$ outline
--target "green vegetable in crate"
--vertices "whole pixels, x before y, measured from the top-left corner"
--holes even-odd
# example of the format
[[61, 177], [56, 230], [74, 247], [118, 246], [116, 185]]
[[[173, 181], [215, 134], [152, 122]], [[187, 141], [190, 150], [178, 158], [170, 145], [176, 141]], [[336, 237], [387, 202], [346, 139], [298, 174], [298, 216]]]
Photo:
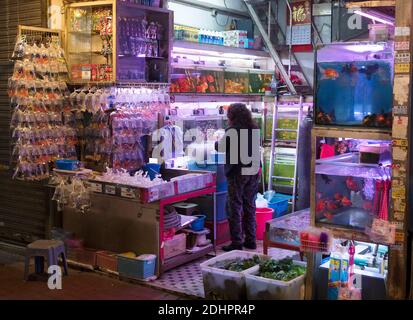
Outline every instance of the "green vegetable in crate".
[[216, 268], [232, 271], [239, 272], [240, 272], [259, 264], [262, 260], [258, 255], [254, 255], [253, 258], [246, 259], [238, 258], [219, 261], [214, 265], [212, 266]]
[[306, 273], [306, 269], [305, 267], [293, 264], [293, 260], [289, 258], [279, 260], [271, 260], [261, 261], [260, 266], [259, 275], [265, 278], [267, 278], [286, 282], [296, 278]]

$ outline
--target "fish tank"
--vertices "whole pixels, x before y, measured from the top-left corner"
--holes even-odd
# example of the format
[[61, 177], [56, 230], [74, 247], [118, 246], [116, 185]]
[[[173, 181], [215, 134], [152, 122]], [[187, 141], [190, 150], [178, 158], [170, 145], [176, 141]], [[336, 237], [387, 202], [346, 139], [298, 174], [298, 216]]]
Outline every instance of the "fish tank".
[[239, 72], [236, 70], [227, 69], [225, 72], [224, 77], [224, 93], [229, 94], [248, 94], [249, 92], [249, 74], [246, 72]]
[[364, 231], [366, 227], [370, 226], [373, 218], [379, 218], [385, 220], [389, 220], [389, 204], [391, 193], [391, 165], [392, 161], [391, 148], [391, 142], [387, 140], [372, 140], [345, 138], [317, 137], [316, 142], [315, 181], [314, 206], [316, 222], [320, 224], [325, 224], [357, 230]]
[[171, 84], [170, 89], [171, 93], [195, 93], [196, 85], [197, 82], [195, 69], [187, 68], [173, 68], [171, 75]]
[[394, 58], [393, 43], [388, 43], [365, 44], [359, 43], [331, 44], [317, 51], [316, 76], [315, 103], [316, 107], [315, 122], [318, 125], [392, 128], [393, 82], [393, 66]]

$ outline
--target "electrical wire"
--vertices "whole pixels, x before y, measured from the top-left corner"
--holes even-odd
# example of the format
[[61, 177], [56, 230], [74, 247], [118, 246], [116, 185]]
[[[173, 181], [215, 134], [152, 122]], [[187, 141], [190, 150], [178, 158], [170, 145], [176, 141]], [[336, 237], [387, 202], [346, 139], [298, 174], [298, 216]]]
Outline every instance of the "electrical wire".
[[[215, 21], [218, 26], [223, 27], [227, 26], [229, 22], [229, 18], [230, 18], [227, 14], [227, 19], [225, 23], [226, 24], [220, 24], [218, 21], [217, 17], [218, 15], [215, 16]], [[228, 8], [228, 7], [226, 3], [226, 0], [222, 1], [224, 2], [224, 5], [227, 10]]]

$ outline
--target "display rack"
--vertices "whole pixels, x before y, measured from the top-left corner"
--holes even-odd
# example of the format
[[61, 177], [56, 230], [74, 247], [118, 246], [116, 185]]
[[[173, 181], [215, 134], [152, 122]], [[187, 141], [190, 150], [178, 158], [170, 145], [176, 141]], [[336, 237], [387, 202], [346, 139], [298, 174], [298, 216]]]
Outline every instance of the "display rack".
[[172, 32], [173, 12], [166, 9], [141, 5], [118, 0], [106, 0], [102, 1], [95, 1], [72, 3], [66, 6], [66, 34], [67, 42], [66, 49], [71, 77], [71, 83], [75, 85], [88, 84], [104, 84], [128, 82], [138, 83], [149, 82], [169, 83], [169, 72]]

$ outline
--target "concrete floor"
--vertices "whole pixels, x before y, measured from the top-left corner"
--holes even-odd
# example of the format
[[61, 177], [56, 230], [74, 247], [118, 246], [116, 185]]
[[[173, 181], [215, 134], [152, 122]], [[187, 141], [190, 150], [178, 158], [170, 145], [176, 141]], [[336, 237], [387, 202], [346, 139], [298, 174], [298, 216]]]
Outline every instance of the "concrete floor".
[[[103, 275], [88, 271], [83, 271], [75, 269], [69, 269], [69, 277], [63, 277], [62, 284], [62, 290], [49, 290], [46, 280], [28, 281], [23, 280], [24, 261], [22, 257], [2, 251], [0, 251], [0, 300], [174, 300], [183, 299], [179, 296], [175, 295], [163, 291], [132, 283], [125, 282]], [[33, 260], [30, 271], [34, 272]]]

